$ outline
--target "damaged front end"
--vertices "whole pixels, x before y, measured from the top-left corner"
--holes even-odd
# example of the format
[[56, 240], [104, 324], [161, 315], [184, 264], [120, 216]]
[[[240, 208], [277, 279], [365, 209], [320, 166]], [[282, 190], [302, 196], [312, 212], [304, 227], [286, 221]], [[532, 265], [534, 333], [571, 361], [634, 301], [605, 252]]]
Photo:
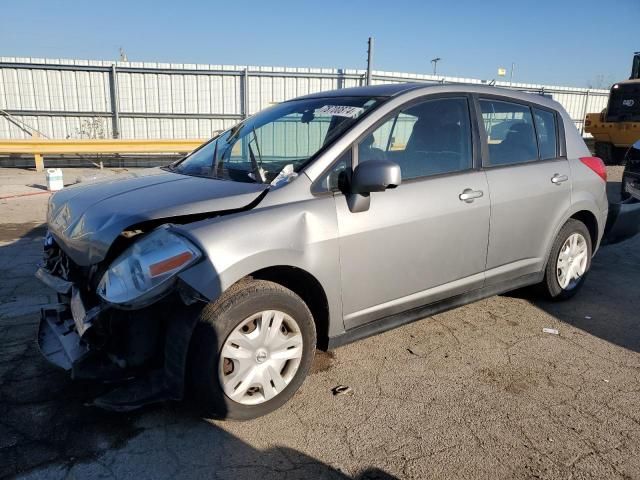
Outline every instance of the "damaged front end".
[[191, 313], [204, 305], [198, 292], [179, 279], [179, 275], [203, 259], [203, 252], [179, 232], [177, 226], [252, 209], [266, 194], [269, 185], [235, 182], [179, 174], [165, 169], [152, 169], [100, 182], [70, 186], [51, 196], [47, 216], [48, 230], [44, 247], [44, 261], [36, 276], [58, 293], [58, 304], [42, 310], [38, 341], [41, 351], [50, 362], [70, 372], [73, 379], [100, 380], [114, 385], [112, 391], [94, 401], [95, 405], [114, 410], [130, 410], [149, 403], [183, 397], [185, 369], [190, 338], [197, 315]]
[[197, 247], [165, 225], [148, 233], [140, 233], [115, 260], [86, 267], [75, 264], [49, 232], [45, 239], [44, 262], [35, 275], [58, 293], [59, 304], [42, 310], [37, 342], [42, 353], [50, 362], [71, 373], [73, 379], [97, 380], [113, 384], [113, 389], [92, 402], [97, 406], [116, 411], [132, 410], [146, 404], [167, 400], [178, 400], [183, 397], [185, 372], [189, 342], [197, 315], [191, 311], [202, 306], [199, 294], [178, 279], [176, 274], [199, 260], [202, 255]]

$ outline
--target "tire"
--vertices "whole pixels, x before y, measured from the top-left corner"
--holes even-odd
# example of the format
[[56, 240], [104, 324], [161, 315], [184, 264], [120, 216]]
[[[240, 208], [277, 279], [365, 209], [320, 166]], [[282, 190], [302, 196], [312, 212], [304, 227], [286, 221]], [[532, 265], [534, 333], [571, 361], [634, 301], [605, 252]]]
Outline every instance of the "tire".
[[[316, 347], [316, 335], [315, 324], [310, 310], [300, 297], [290, 290], [278, 284], [262, 280], [249, 280], [240, 282], [229, 289], [214, 303], [206, 305], [200, 312], [191, 342], [189, 370], [193, 394], [205, 417], [223, 419], [248, 420], [268, 414], [286, 403], [301, 386], [311, 367]], [[275, 342], [263, 347], [259, 342], [262, 331]], [[298, 344], [302, 349], [300, 359], [283, 360], [276, 358], [276, 354], [282, 356], [299, 355]], [[296, 347], [290, 346], [286, 350], [270, 348], [277, 343], [279, 347], [283, 343], [295, 342]], [[224, 352], [236, 356], [236, 352], [242, 352], [243, 359], [224, 358], [223, 351], [226, 342]], [[225, 393], [222, 382], [227, 382], [227, 391], [238, 397], [233, 399]], [[246, 386], [262, 381], [259, 386]], [[271, 329], [279, 321], [280, 328]], [[238, 386], [234, 389], [233, 384], [239, 381]], [[245, 371], [254, 372], [242, 376]]]
[[[592, 248], [592, 244], [590, 234], [585, 224], [578, 220], [574, 219], [569, 219], [562, 228], [558, 234], [553, 244], [547, 264], [543, 281], [542, 286], [549, 298], [556, 300], [565, 300], [571, 298], [582, 288], [591, 264]], [[560, 282], [560, 278], [567, 279], [558, 272], [563, 271], [566, 273], [566, 253], [563, 253], [563, 262], [559, 262], [561, 252], [570, 238], [574, 238], [578, 239], [581, 237], [584, 241], [584, 245], [586, 248], [586, 258], [584, 262], [584, 271], [578, 278], [571, 281], [568, 285], [562, 286]], [[565, 263], [565, 269], [560, 268], [561, 263]], [[577, 235], [580, 237], [573, 237]]]

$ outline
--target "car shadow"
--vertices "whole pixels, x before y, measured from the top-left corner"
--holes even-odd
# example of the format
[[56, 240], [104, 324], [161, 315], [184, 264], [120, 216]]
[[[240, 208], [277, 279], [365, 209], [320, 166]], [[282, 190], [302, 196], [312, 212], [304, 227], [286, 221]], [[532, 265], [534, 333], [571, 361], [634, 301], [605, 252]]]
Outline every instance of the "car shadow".
[[540, 290], [533, 288], [520, 289], [506, 295], [528, 300], [537, 307], [564, 322], [602, 339], [633, 351], [640, 352], [640, 297], [636, 286], [640, 285], [640, 235], [620, 243], [601, 247], [593, 259], [590, 271], [582, 288], [574, 297], [566, 301], [553, 301], [545, 299]]
[[[526, 299], [539, 308], [560, 320], [607, 341], [636, 352], [640, 352], [640, 297], [638, 287], [640, 283], [640, 234], [627, 240], [614, 244], [602, 246], [593, 258], [590, 270], [583, 286], [576, 296], [567, 301], [552, 301], [545, 299], [538, 289], [532, 288], [519, 289], [506, 295]], [[612, 181], [607, 183], [607, 192], [610, 202], [620, 202], [621, 182]]]
[[46, 185], [38, 184], [28, 184], [27, 186], [31, 188], [33, 188], [45, 191], [49, 191], [49, 190]]

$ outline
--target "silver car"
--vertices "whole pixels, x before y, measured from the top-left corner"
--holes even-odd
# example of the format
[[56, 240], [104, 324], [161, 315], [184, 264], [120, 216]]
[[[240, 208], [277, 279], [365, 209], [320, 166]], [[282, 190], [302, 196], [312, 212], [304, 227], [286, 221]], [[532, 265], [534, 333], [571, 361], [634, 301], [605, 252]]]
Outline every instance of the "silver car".
[[311, 366], [316, 348], [329, 349], [492, 295], [537, 283], [553, 299], [568, 299], [582, 287], [607, 221], [606, 172], [601, 159], [593, 158], [563, 107], [546, 97], [482, 86], [398, 84], [346, 89], [314, 94], [274, 105], [215, 137], [186, 157], [166, 167], [123, 178], [66, 188], [50, 198], [43, 264], [36, 275], [59, 293], [60, 303], [42, 312], [39, 334], [40, 349], [51, 362], [70, 371], [73, 378], [107, 381], [116, 386], [93, 404], [113, 410], [129, 410], [152, 402], [183, 399], [187, 385], [207, 416], [249, 420], [282, 406], [300, 387]]

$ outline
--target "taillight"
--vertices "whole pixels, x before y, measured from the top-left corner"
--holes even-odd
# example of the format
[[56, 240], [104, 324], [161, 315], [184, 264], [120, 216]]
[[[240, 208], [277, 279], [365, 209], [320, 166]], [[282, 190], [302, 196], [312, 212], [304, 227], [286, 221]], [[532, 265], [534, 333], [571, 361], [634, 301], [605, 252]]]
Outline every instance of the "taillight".
[[582, 163], [588, 167], [606, 182], [607, 180], [607, 174], [606, 167], [604, 163], [600, 158], [596, 157], [581, 157], [580, 160]]

